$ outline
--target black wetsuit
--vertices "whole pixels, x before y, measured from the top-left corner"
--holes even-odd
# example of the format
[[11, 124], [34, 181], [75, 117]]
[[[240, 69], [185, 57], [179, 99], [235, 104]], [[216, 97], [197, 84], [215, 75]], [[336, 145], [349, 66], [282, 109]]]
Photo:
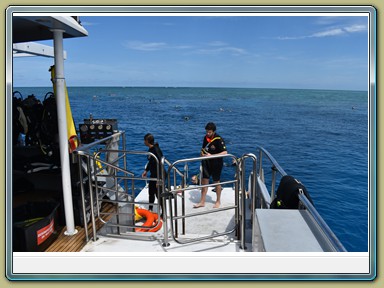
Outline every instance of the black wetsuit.
[[[157, 190], [156, 181], [149, 181], [148, 189], [149, 197], [149, 202], [150, 204], [154, 203], [155, 200], [155, 196], [159, 201], [159, 203], [162, 207], [162, 202], [161, 202], [158, 197]], [[145, 169], [145, 170], [150, 172], [150, 177], [152, 178], [156, 178], [158, 177], [157, 172], [157, 163], [153, 156], [148, 156], [148, 163]], [[154, 154], [160, 163], [161, 159], [163, 156], [163, 154], [158, 144], [156, 143], [147, 151]], [[149, 210], [152, 210], [153, 206], [154, 205], [149, 205]]]
[[[223, 165], [223, 158], [215, 158], [217, 159], [203, 160], [202, 162], [203, 174], [203, 178], [209, 179], [211, 175], [213, 181], [220, 181], [220, 177]], [[213, 155], [220, 153], [227, 150], [224, 141], [218, 134], [214, 134], [213, 138], [209, 139], [205, 136], [203, 140], [202, 153], [209, 153]]]

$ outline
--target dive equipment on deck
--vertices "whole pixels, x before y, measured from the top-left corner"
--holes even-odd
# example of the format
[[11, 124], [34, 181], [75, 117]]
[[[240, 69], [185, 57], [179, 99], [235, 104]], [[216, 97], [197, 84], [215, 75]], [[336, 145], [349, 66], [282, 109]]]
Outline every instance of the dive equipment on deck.
[[79, 125], [80, 137], [82, 143], [86, 144], [91, 143], [98, 139], [102, 139], [112, 135], [112, 134], [117, 132], [117, 119], [94, 119], [91, 117], [88, 119], [84, 119], [84, 123]]

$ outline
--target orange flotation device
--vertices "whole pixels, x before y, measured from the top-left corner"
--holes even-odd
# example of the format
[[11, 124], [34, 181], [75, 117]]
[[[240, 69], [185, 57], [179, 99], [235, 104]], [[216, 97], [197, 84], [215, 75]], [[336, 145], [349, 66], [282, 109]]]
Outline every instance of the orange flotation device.
[[138, 232], [155, 232], [159, 230], [162, 226], [162, 221], [160, 220], [159, 222], [159, 218], [157, 213], [154, 213], [148, 210], [139, 208], [136, 208], [136, 210], [137, 214], [144, 218], [146, 218], [146, 220], [143, 225], [144, 226], [156, 226], [152, 228], [135, 228], [135, 231]]

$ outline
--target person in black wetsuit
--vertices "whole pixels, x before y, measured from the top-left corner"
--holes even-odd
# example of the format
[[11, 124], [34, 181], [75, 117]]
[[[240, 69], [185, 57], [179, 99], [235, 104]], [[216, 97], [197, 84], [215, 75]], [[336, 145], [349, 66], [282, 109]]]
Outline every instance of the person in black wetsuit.
[[[163, 155], [158, 143], [154, 141], [154, 136], [148, 132], [144, 137], [144, 144], [149, 148], [148, 151], [155, 155], [159, 162], [159, 164]], [[149, 197], [149, 210], [152, 211], [154, 202], [156, 197], [162, 209], [162, 202], [160, 197], [160, 200], [157, 189], [157, 185], [156, 181], [149, 181], [148, 189]], [[157, 162], [153, 156], [148, 155], [148, 162], [143, 173], [142, 172], [142, 177], [147, 177], [148, 170], [150, 173], [150, 178], [158, 178], [157, 171], [158, 173]], [[161, 214], [162, 216], [163, 208]], [[161, 194], [161, 189], [160, 192]]]
[[[227, 154], [226, 146], [224, 141], [216, 132], [216, 125], [210, 121], [205, 128], [206, 134], [203, 140], [203, 143], [200, 155], [204, 157], [215, 155], [222, 155]], [[222, 169], [223, 165], [223, 158], [215, 158], [217, 159], [203, 160], [202, 165], [203, 172], [201, 184], [204, 185], [208, 185], [209, 183], [210, 177], [212, 177], [213, 183], [219, 183]], [[209, 187], [203, 187], [201, 193], [201, 198], [199, 203], [193, 206], [195, 208], [204, 207], [205, 205], [207, 191]], [[222, 190], [221, 185], [216, 185], [216, 201], [213, 207], [216, 208], [220, 207], [221, 201], [220, 203], [221, 192]]]

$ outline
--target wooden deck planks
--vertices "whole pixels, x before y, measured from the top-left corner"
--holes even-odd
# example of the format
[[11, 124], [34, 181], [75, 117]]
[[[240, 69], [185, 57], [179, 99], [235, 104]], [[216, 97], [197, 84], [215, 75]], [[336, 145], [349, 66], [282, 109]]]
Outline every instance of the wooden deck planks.
[[[85, 234], [85, 228], [80, 226], [76, 226], [76, 230], [78, 231], [75, 235], [69, 236], [65, 235], [66, 227], [61, 230], [59, 235], [57, 239], [44, 251], [47, 252], [79, 252], [84, 247], [86, 243]], [[115, 211], [115, 206], [111, 204], [105, 204], [102, 210], [103, 213], [111, 213]], [[96, 230], [98, 230], [102, 227], [104, 223], [96, 218]], [[89, 223], [87, 228], [89, 237], [92, 237], [92, 225], [93, 224]], [[107, 217], [102, 217], [105, 218]]]

